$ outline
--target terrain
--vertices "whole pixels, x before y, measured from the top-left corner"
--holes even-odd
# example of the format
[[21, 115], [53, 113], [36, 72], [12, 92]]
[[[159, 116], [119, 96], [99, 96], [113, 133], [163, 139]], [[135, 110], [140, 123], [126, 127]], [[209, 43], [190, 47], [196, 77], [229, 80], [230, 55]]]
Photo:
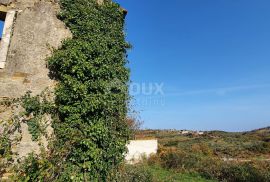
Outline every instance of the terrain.
[[265, 182], [270, 181], [270, 127], [269, 127], [246, 132], [234, 132], [214, 131], [202, 132], [170, 130], [142, 130], [137, 132], [136, 139], [144, 139], [157, 138], [159, 142], [159, 148], [158, 153], [138, 164], [137, 165], [138, 168], [144, 168], [152, 177], [151, 181], [226, 181], [231, 182], [245, 181], [249, 182], [256, 181]]

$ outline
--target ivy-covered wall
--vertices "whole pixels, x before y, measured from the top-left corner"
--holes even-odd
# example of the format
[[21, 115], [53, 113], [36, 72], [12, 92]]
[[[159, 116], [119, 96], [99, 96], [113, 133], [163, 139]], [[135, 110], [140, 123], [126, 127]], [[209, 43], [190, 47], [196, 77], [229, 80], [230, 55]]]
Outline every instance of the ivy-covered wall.
[[66, 169], [72, 171], [72, 176], [76, 179], [81, 180], [85, 178], [89, 180], [106, 178], [109, 171], [118, 165], [123, 159], [126, 148], [126, 144], [129, 138], [129, 129], [125, 121], [127, 115], [129, 95], [128, 96], [129, 69], [126, 67], [127, 63], [127, 59], [126, 51], [129, 46], [125, 40], [124, 25], [124, 13], [118, 5], [110, 1], [104, 1], [102, 5], [97, 4], [96, 0], [61, 0], [62, 10], [59, 18], [64, 21], [71, 31], [73, 35], [72, 39], [65, 41], [61, 49], [56, 51], [49, 61], [49, 65], [52, 74], [59, 82], [56, 92], [56, 103], [58, 107], [59, 115], [59, 120], [54, 123], [54, 128], [58, 143], [61, 149], [68, 153], [67, 159]]
[[[48, 75], [49, 71], [47, 64], [46, 58], [52, 55], [52, 49], [57, 49], [61, 45], [63, 40], [71, 37], [71, 33], [62, 21], [57, 18], [57, 15], [60, 10], [60, 6], [53, 1], [25, 0], [2, 0], [0, 3], [8, 6], [8, 8], [17, 11], [13, 26], [11, 40], [7, 57], [7, 63], [4, 69], [0, 69], [0, 156], [0, 182], [3, 175], [11, 171], [10, 166], [7, 171], [6, 167], [18, 161], [17, 159], [22, 158], [33, 152], [40, 155], [40, 145], [47, 145], [46, 137], [42, 136], [40, 140], [34, 142], [31, 133], [36, 134], [34, 131], [37, 125], [33, 122], [27, 122], [28, 118], [24, 118], [24, 110], [19, 102], [10, 104], [15, 98], [19, 98], [25, 94], [28, 90], [32, 91], [32, 96], [40, 94], [47, 87], [53, 90], [55, 83]], [[46, 115], [42, 118], [44, 121], [46, 116], [46, 122], [50, 121], [49, 115]]]
[[130, 129], [126, 121], [127, 117], [129, 102], [129, 94], [128, 90], [130, 70], [127, 67], [127, 50], [131, 46], [125, 41], [124, 20], [126, 12], [117, 4], [109, 0], [104, 0], [101, 5], [95, 0], [61, 0], [61, 11], [58, 18], [63, 21], [70, 30], [72, 34], [72, 39], [65, 40], [61, 48], [54, 51], [53, 55], [48, 59], [48, 64], [50, 71], [50, 77], [56, 80], [58, 83], [55, 90], [55, 102], [51, 104], [44, 100], [38, 98], [24, 97], [23, 102], [26, 109], [27, 115], [34, 117], [30, 122], [34, 139], [37, 139], [42, 132], [38, 123], [43, 114], [50, 114], [53, 118], [54, 138], [50, 144], [49, 152], [39, 156], [32, 155], [24, 161], [17, 169], [17, 180], [44, 181], [106, 181], [124, 159], [124, 155], [126, 151], [126, 145], [130, 137]]

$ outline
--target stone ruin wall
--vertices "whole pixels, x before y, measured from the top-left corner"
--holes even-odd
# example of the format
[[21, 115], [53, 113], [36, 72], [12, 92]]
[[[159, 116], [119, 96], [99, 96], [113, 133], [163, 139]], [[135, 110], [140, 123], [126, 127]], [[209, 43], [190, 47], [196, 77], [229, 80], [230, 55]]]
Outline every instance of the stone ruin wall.
[[[0, 102], [7, 99], [19, 98], [23, 96], [27, 91], [31, 91], [33, 95], [38, 95], [46, 89], [53, 90], [56, 83], [48, 77], [48, 71], [46, 59], [52, 55], [52, 48], [58, 48], [63, 40], [72, 37], [71, 33], [64, 24], [57, 17], [60, 8], [57, 0], [0, 0], [0, 12], [3, 7], [9, 12], [15, 13], [12, 18], [10, 36], [7, 54], [2, 54], [2, 50], [0, 50], [0, 64], [4, 59], [5, 63], [4, 68], [0, 68]], [[20, 123], [21, 131], [14, 134], [14, 137], [20, 135], [20, 142], [12, 144], [12, 149], [14, 153], [18, 154], [14, 159], [22, 158], [33, 152], [39, 155], [41, 143], [45, 148], [47, 144], [47, 140], [44, 135], [40, 141], [36, 142], [32, 141], [32, 137], [28, 130], [28, 125], [24, 122], [24, 118], [20, 118]], [[157, 140], [151, 141], [133, 141], [127, 146], [129, 149], [129, 154], [125, 157], [129, 162], [131, 159], [138, 160], [143, 154], [148, 156], [152, 153], [156, 153], [157, 149]], [[17, 108], [4, 106], [0, 105], [0, 136], [1, 134], [1, 121], [8, 121], [12, 118], [14, 114], [17, 114], [23, 110], [21, 107]], [[52, 133], [53, 130], [50, 126], [46, 129], [48, 134]], [[50, 116], [45, 116], [44, 120], [50, 122]], [[99, 4], [103, 4], [103, 0], [96, 0]], [[0, 42], [0, 48], [2, 48], [3, 41], [2, 39]]]
[[[0, 101], [7, 99], [18, 98], [24, 95], [27, 91], [31, 91], [35, 95], [39, 94], [47, 88], [52, 89], [56, 83], [48, 77], [49, 70], [47, 68], [46, 58], [48, 58], [52, 53], [52, 48], [58, 48], [64, 39], [71, 37], [70, 31], [65, 27], [64, 23], [57, 19], [57, 13], [60, 11], [59, 6], [56, 1], [52, 0], [0, 0], [0, 5], [6, 7], [8, 11], [14, 11], [15, 15], [12, 25], [11, 37], [6, 58], [5, 68], [0, 69]], [[25, 156], [29, 153], [33, 152], [40, 153], [40, 147], [38, 142], [33, 142], [29, 133], [27, 124], [25, 122], [21, 122], [21, 141], [17, 144], [13, 146], [13, 152], [17, 153], [19, 158]], [[15, 112], [21, 112], [8, 107], [0, 106], [0, 121], [8, 121]], [[43, 144], [46, 145], [46, 139], [43, 137]], [[1, 133], [1, 124], [0, 126], [0, 135]], [[48, 115], [47, 120], [50, 120]]]

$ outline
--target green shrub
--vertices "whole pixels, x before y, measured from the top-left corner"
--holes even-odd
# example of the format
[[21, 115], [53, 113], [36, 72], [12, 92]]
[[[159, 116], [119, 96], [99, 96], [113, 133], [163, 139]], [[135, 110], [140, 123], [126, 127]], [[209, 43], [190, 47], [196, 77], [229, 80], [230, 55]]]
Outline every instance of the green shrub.
[[138, 165], [123, 165], [119, 170], [118, 169], [114, 175], [113, 173], [112, 179], [108, 179], [108, 181], [123, 182], [151, 182], [153, 181], [153, 177], [151, 172], [149, 168], [145, 165], [141, 164], [136, 164]]
[[231, 182], [256, 182], [260, 181], [261, 182], [265, 181], [264, 178], [256, 168], [249, 164], [242, 164], [244, 165], [239, 164], [230, 165], [224, 166], [223, 166], [221, 170], [221, 176], [217, 178], [220, 180]]
[[[270, 162], [262, 162], [256, 161], [252, 163], [244, 163], [232, 161], [230, 162], [225, 162], [220, 159], [216, 157], [210, 157], [207, 155], [196, 155], [196, 153], [189, 153], [173, 148], [167, 150], [162, 147], [162, 151], [159, 155], [160, 159], [157, 159], [157, 156], [150, 157], [148, 164], [151, 165], [157, 165], [160, 163], [163, 168], [167, 169], [171, 169], [178, 172], [193, 172], [201, 174], [204, 178], [209, 179], [222, 181], [227, 182], [266, 182], [270, 181]], [[159, 163], [155, 163], [154, 161], [160, 161]]]
[[194, 154], [189, 154], [185, 152], [177, 150], [178, 151], [170, 151], [166, 152], [161, 155], [160, 156], [161, 164], [164, 168], [171, 169], [188, 170], [194, 168], [196, 165], [198, 160], [199, 160], [197, 156]]
[[247, 146], [246, 149], [252, 152], [261, 153], [267, 154], [270, 153], [270, 143], [268, 142], [257, 142], [257, 143]]
[[203, 176], [209, 179], [218, 179], [219, 181], [230, 182], [267, 182], [270, 180], [269, 175], [269, 168], [265, 170], [266, 169], [260, 168], [256, 168], [254, 164], [250, 163], [232, 163], [220, 162], [212, 160], [211, 160], [207, 163], [208, 162], [203, 162], [204, 166], [201, 166], [198, 170], [199, 173]]

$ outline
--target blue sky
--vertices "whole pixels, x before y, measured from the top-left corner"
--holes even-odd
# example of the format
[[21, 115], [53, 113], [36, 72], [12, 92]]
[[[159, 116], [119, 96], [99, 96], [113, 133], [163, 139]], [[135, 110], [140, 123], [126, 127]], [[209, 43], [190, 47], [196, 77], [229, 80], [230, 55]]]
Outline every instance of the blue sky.
[[[129, 53], [130, 66], [132, 73], [132, 80], [137, 89], [133, 90], [134, 99], [133, 106], [138, 111], [145, 128], [165, 128], [204, 130], [215, 130], [238, 131], [249, 130], [270, 125], [270, 13], [270, 0], [172, 0], [168, 1], [154, 0], [115, 0], [129, 11], [127, 18], [127, 39], [133, 44], [133, 48]], [[142, 91], [145, 86], [147, 93]], [[0, 21], [0, 35], [2, 25]], [[140, 92], [136, 91], [141, 88]]]
[[[134, 96], [134, 108], [139, 112], [145, 128], [164, 128], [209, 130], [243, 131], [263, 127], [270, 125], [270, 12], [270, 0], [172, 0], [168, 1], [154, 0], [115, 0], [128, 10], [127, 23], [127, 40], [133, 44], [133, 48], [129, 53], [130, 66], [132, 73], [132, 80], [137, 89], [145, 86], [152, 91], [150, 95], [143, 92], [131, 92]], [[163, 92], [154, 93], [156, 83]]]
[[3, 28], [4, 24], [4, 22], [0, 20], [0, 37], [2, 37]]

